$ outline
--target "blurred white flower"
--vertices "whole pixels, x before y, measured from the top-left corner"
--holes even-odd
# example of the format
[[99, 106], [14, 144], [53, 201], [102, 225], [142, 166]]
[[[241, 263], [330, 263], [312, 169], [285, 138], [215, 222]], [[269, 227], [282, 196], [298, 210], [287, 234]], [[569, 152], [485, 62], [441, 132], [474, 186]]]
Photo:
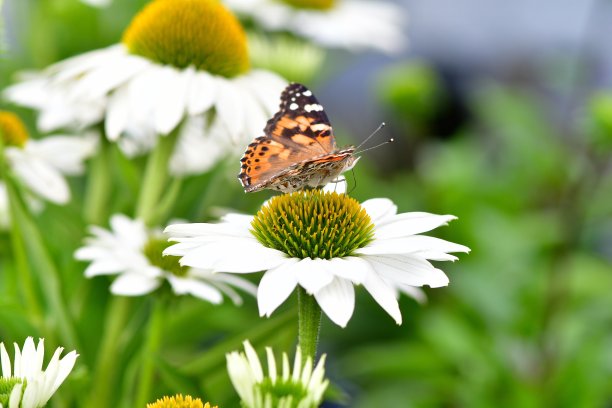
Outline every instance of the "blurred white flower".
[[171, 225], [165, 230], [177, 244], [166, 249], [165, 253], [181, 257], [180, 264], [221, 272], [242, 274], [265, 271], [259, 284], [257, 296], [260, 316], [270, 316], [289, 296], [298, 285], [314, 296], [322, 310], [334, 322], [343, 328], [349, 322], [354, 310], [354, 285], [362, 285], [388, 314], [400, 325], [402, 319], [397, 300], [398, 290], [419, 297], [410, 287], [445, 287], [449, 281], [444, 272], [434, 267], [428, 260], [446, 261], [458, 259], [448, 253], [470, 251], [465, 246], [420, 234], [446, 224], [456, 217], [418, 212], [397, 214], [397, 208], [391, 200], [383, 198], [372, 199], [360, 204], [344, 194], [310, 191], [275, 196], [265, 204], [255, 217], [235, 214], [226, 215], [218, 225], [205, 223]]
[[64, 176], [80, 175], [84, 172], [84, 160], [95, 153], [98, 143], [98, 136], [91, 131], [83, 136], [54, 135], [39, 139], [30, 139], [21, 120], [13, 113], [0, 110], [0, 131], [4, 146], [4, 153], [8, 166], [17, 178], [35, 195], [57, 204], [66, 204], [70, 199], [70, 192], [68, 184]]
[[78, 355], [75, 350], [70, 352], [60, 359], [63, 348], [57, 348], [45, 370], [43, 370], [44, 348], [44, 340], [40, 339], [36, 347], [32, 337], [28, 337], [21, 351], [18, 345], [14, 344], [15, 351], [13, 365], [3, 342], [0, 345], [0, 359], [2, 370], [0, 381], [5, 386], [12, 382], [13, 387], [8, 400], [7, 408], [36, 408], [45, 406], [49, 400], [73, 369]]
[[85, 276], [89, 278], [101, 275], [118, 275], [111, 285], [111, 292], [116, 295], [131, 296], [145, 295], [157, 289], [166, 280], [176, 295], [189, 294], [214, 304], [222, 303], [224, 293], [237, 305], [242, 303], [242, 299], [233, 287], [239, 288], [253, 295], [256, 295], [256, 286], [246, 280], [229, 274], [215, 273], [208, 269], [180, 267], [175, 257], [163, 257], [162, 252], [168, 245], [167, 238], [159, 231], [147, 229], [142, 221], [131, 219], [123, 215], [118, 214], [112, 216], [110, 221], [111, 231], [95, 226], [90, 227], [92, 237], [86, 238], [86, 245], [78, 249], [75, 254], [76, 259], [91, 262], [85, 271]]
[[313, 371], [313, 358], [307, 357], [304, 362], [299, 346], [297, 348], [292, 372], [287, 353], [282, 354], [282, 372], [279, 373], [273, 352], [270, 346], [266, 348], [268, 371], [269, 375], [265, 376], [261, 363], [254, 349], [247, 339], [244, 343], [244, 352], [235, 351], [226, 355], [228, 373], [234, 387], [241, 399], [244, 408], [294, 407], [305, 408], [315, 408], [319, 406], [329, 382], [325, 377], [324, 367], [326, 355], [322, 356]]
[[112, 0], [80, 0], [84, 3], [94, 7], [98, 7], [100, 8], [109, 6], [111, 4]]
[[353, 0], [284, 1], [280, 0], [225, 0], [226, 5], [240, 15], [250, 17], [266, 29], [272, 31], [288, 31], [329, 48], [345, 48], [351, 50], [375, 49], [388, 53], [396, 53], [406, 48], [407, 40], [403, 32], [406, 24], [405, 11], [398, 5], [383, 1]]
[[74, 57], [51, 66], [42, 72], [23, 76], [21, 81], [3, 91], [6, 98], [16, 103], [39, 111], [38, 126], [44, 132], [67, 127], [85, 128], [103, 121], [107, 137], [118, 144], [125, 154], [132, 156], [149, 151], [156, 145], [159, 137], [178, 131], [179, 137], [170, 168], [174, 175], [197, 173], [207, 170], [225, 154], [242, 152], [245, 144], [261, 132], [267, 120], [276, 109], [278, 96], [287, 82], [272, 72], [249, 69], [246, 37], [236, 18], [215, 0], [156, 0], [144, 8], [133, 20], [125, 32], [121, 43]]

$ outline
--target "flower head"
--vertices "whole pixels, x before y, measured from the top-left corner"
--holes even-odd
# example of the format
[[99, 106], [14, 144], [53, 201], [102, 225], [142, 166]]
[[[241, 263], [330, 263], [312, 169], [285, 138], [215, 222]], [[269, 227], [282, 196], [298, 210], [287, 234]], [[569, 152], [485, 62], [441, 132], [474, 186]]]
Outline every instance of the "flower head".
[[297, 192], [274, 197], [265, 204], [255, 217], [234, 214], [224, 217], [220, 224], [193, 224], [171, 225], [165, 230], [177, 244], [166, 249], [166, 253], [182, 257], [181, 264], [230, 273], [248, 273], [265, 271], [260, 282], [257, 295], [260, 315], [270, 316], [277, 307], [284, 302], [298, 285], [314, 296], [322, 309], [332, 321], [344, 328], [352, 315], [354, 307], [354, 285], [362, 285], [383, 308], [401, 325], [402, 319], [397, 300], [398, 291], [418, 296], [413, 289], [424, 286], [437, 287], [446, 286], [449, 281], [445, 273], [431, 265], [430, 260], [445, 261], [458, 259], [448, 253], [470, 251], [465, 246], [420, 234], [446, 224], [456, 217], [418, 212], [397, 214], [397, 208], [389, 199], [381, 198], [368, 200], [361, 204], [344, 194], [316, 191]]
[[89, 227], [93, 236], [86, 240], [86, 245], [78, 249], [74, 255], [77, 259], [91, 262], [85, 271], [85, 277], [91, 277], [101, 275], [118, 275], [111, 287], [111, 292], [117, 295], [130, 296], [140, 296], [156, 290], [165, 280], [169, 283], [174, 293], [179, 295], [190, 294], [214, 304], [222, 303], [223, 292], [238, 305], [243, 301], [233, 287], [237, 287], [255, 295], [255, 287], [250, 282], [232, 275], [212, 273], [211, 270], [180, 266], [176, 257], [162, 255], [163, 250], [169, 245], [166, 238], [160, 231], [147, 229], [142, 221], [131, 219], [123, 215], [113, 215], [110, 221], [111, 231], [95, 226]]
[[250, 17], [266, 29], [272, 31], [288, 31], [326, 47], [335, 48], [345, 48], [353, 50], [374, 49], [390, 53], [395, 53], [405, 48], [406, 40], [402, 31], [405, 24], [404, 11], [398, 6], [390, 2], [359, 0], [226, 0], [227, 5], [239, 14]]
[[95, 134], [88, 134], [83, 137], [61, 135], [49, 136], [42, 139], [31, 139], [22, 121], [13, 112], [0, 111], [0, 134], [4, 148], [4, 154], [10, 168], [17, 178], [34, 194], [57, 204], [66, 204], [70, 199], [70, 191], [64, 175], [78, 175], [84, 171], [83, 161], [94, 153], [97, 147], [98, 139]]
[[244, 341], [244, 352], [233, 352], [226, 355], [228, 372], [233, 385], [238, 393], [245, 408], [266, 408], [271, 407], [294, 408], [314, 408], [319, 406], [329, 382], [324, 376], [325, 354], [321, 358], [313, 371], [313, 360], [309, 357], [304, 360], [299, 347], [297, 348], [292, 372], [287, 354], [283, 352], [282, 359], [282, 372], [278, 372], [275, 358], [271, 348], [266, 348], [268, 375], [265, 376], [259, 359], [255, 351], [249, 342]]
[[15, 351], [13, 364], [12, 364], [4, 344], [0, 342], [0, 359], [2, 370], [2, 376], [0, 380], [0, 406], [5, 406], [11, 408], [35, 408], [44, 406], [70, 373], [79, 355], [73, 350], [60, 359], [63, 348], [57, 348], [45, 371], [42, 367], [44, 355], [44, 342], [42, 338], [35, 347], [32, 337], [28, 337], [25, 342], [22, 351], [18, 345], [14, 344]]
[[250, 70], [246, 36], [236, 18], [217, 0], [155, 0], [147, 5], [133, 20], [124, 33], [121, 43], [74, 57], [51, 66], [41, 73], [28, 75], [23, 81], [8, 88], [4, 94], [10, 101], [39, 110], [38, 127], [45, 131], [67, 127], [86, 128], [102, 121], [109, 140], [117, 142], [124, 153], [131, 156], [149, 151], [156, 145], [159, 138], [172, 132], [178, 133], [178, 141], [169, 166], [174, 175], [203, 172], [229, 152], [238, 152], [246, 142], [259, 132], [276, 107], [276, 96], [286, 84], [285, 80], [266, 70]]
[[[205, 404], [198, 398], [193, 399], [192, 397], [188, 395], [184, 397], [180, 394], [171, 397], [165, 396], [162, 398], [157, 400], [156, 402], [147, 404], [147, 408], [210, 408], [212, 407], [207, 401]], [[216, 405], [212, 408], [218, 408]]]

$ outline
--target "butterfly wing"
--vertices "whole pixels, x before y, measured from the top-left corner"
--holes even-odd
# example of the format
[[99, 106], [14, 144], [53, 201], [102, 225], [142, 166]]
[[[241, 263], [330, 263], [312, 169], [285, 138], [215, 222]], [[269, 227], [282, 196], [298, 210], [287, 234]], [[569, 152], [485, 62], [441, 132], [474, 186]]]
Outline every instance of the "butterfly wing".
[[301, 84], [291, 83], [281, 94], [280, 110], [267, 123], [264, 129], [265, 136], [258, 137], [248, 146], [241, 160], [241, 171], [238, 177], [247, 191], [255, 191], [265, 187], [266, 183], [296, 164], [328, 154], [336, 150], [336, 145], [331, 126], [322, 106], [313, 95], [311, 91]]

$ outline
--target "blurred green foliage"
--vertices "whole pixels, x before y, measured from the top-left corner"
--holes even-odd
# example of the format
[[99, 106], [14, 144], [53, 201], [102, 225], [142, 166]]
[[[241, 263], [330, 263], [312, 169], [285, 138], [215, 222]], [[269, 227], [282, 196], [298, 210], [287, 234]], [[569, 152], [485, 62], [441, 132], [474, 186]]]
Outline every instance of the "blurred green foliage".
[[[612, 145], [612, 92], [596, 91], [583, 108], [562, 123], [551, 112], [551, 103], [535, 89], [482, 81], [465, 100], [472, 115], [446, 139], [435, 138], [429, 129], [447, 103], [447, 92], [436, 73], [423, 61], [398, 65], [385, 74], [379, 95], [400, 140], [420, 136], [419, 144], [401, 145], [398, 154], [414, 157], [413, 167], [399, 167], [381, 178], [377, 163], [365, 157], [354, 171], [357, 187], [352, 193], [359, 201], [375, 197], [391, 197], [401, 210], [456, 214], [459, 218], [437, 235], [473, 248], [458, 263], [441, 266], [452, 279], [449, 288], [428, 290], [429, 302], [422, 306], [407, 298], [400, 299], [404, 323], [400, 328], [361, 290], [353, 318], [345, 330], [325, 321], [321, 332], [321, 352], [328, 352], [328, 372], [334, 384], [334, 395], [353, 407], [544, 407], [610, 406], [612, 399], [612, 177], [609, 159]], [[185, 296], [169, 306], [162, 343], [163, 354], [154, 356], [157, 371], [155, 397], [178, 391], [202, 397], [222, 407], [238, 406], [225, 371], [224, 353], [240, 348], [241, 341], [247, 337], [259, 351], [265, 344], [292, 351], [296, 333], [294, 298], [268, 319], [259, 319], [255, 300], [248, 298], [240, 309], [227, 302], [216, 307]], [[0, 63], [0, 86], [7, 86], [17, 69], [41, 68], [55, 61], [116, 42], [130, 19], [145, 0], [117, 1], [107, 10], [95, 10], [75, 0], [37, 1], [10, 1], [11, 17], [22, 24], [12, 24], [8, 51]], [[66, 208], [50, 205], [35, 219], [62, 279], [62, 291], [77, 327], [79, 360], [76, 369], [52, 401], [53, 407], [80, 406], [91, 388], [92, 371], [99, 363], [97, 353], [111, 301], [108, 278], [83, 279], [84, 264], [72, 260], [86, 233], [86, 223], [73, 215], [82, 213], [87, 179], [71, 180], [74, 199]], [[181, 186], [179, 203], [170, 216], [195, 222], [214, 219], [227, 208], [253, 213], [268, 195], [243, 193], [236, 178], [238, 160], [231, 160], [209, 173], [186, 179]], [[145, 321], [152, 305], [149, 298], [132, 298], [127, 327], [120, 337], [122, 353], [104, 358], [116, 359], [124, 370], [108, 381], [116, 396], [116, 406], [130, 406], [126, 399], [135, 387]], [[49, 337], [49, 333], [38, 333], [26, 319], [14, 276], [9, 237], [0, 232], [0, 341], [21, 343], [27, 335]], [[109, 145], [111, 194], [115, 199], [104, 208], [105, 214], [132, 211], [144, 167], [144, 159], [128, 160]], [[299, 79], [310, 73], [290, 71]], [[47, 350], [58, 345], [49, 340]]]

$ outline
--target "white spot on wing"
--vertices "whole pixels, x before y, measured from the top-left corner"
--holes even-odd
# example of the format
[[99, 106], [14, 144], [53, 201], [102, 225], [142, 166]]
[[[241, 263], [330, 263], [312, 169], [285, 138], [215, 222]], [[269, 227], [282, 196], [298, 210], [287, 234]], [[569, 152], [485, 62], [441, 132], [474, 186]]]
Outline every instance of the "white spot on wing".
[[303, 95], [308, 97], [311, 96], [312, 96], [312, 92], [309, 90], [307, 90], [303, 92]]
[[294, 103], [290, 104], [289, 108], [292, 110], [296, 110], [298, 108], [298, 104], [297, 103]]
[[317, 104], [306, 104], [304, 108], [307, 112], [316, 111], [322, 111], [323, 109], [323, 107], [321, 105]]

